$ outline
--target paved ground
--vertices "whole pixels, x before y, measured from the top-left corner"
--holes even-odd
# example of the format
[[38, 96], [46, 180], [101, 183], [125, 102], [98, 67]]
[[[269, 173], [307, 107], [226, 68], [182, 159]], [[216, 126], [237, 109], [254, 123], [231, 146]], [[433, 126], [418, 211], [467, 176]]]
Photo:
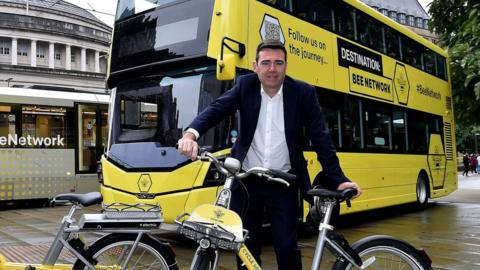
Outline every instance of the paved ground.
[[[419, 211], [407, 206], [401, 206], [342, 217], [339, 231], [351, 242], [371, 234], [387, 234], [401, 238], [419, 247], [425, 248], [432, 258], [434, 269], [465, 270], [480, 269], [480, 176], [475, 175], [467, 177], [459, 176], [459, 189], [450, 195], [434, 201], [427, 210]], [[68, 207], [47, 208], [7, 209], [0, 210], [0, 252], [6, 256], [9, 261], [24, 262], [40, 262], [54, 236], [63, 215], [68, 211]], [[171, 242], [175, 248], [180, 269], [188, 269], [193, 252], [194, 245], [172, 233], [165, 232], [160, 235]], [[299, 243], [302, 250], [304, 269], [310, 269], [309, 265], [312, 259], [316, 238], [314, 232], [303, 232]], [[264, 269], [275, 269], [275, 256], [269, 240], [267, 238], [264, 250]], [[235, 269], [234, 257], [230, 255], [222, 255], [220, 269]], [[99, 234], [89, 234], [84, 237], [90, 241], [98, 238]], [[71, 262], [73, 258], [67, 252], [62, 257], [65, 262]], [[85, 212], [98, 212], [98, 207], [89, 207]]]

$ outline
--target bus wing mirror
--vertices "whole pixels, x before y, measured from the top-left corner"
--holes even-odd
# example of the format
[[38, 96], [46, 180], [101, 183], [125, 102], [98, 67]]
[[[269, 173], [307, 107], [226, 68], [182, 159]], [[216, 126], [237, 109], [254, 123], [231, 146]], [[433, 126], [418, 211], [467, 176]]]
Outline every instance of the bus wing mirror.
[[217, 60], [216, 76], [218, 80], [233, 80], [235, 77], [235, 56], [232, 54], [228, 53], [223, 55], [223, 57], [218, 57]]

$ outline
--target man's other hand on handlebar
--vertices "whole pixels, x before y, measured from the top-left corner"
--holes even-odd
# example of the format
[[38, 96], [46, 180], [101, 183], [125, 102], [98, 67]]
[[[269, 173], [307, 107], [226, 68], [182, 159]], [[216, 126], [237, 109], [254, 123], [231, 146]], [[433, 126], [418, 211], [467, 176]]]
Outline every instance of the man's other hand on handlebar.
[[353, 188], [357, 190], [357, 194], [353, 197], [351, 198], [354, 199], [360, 196], [362, 192], [360, 187], [357, 183], [353, 182], [342, 182], [337, 188], [338, 191], [343, 190], [349, 188]]
[[188, 156], [193, 161], [197, 159], [199, 149], [198, 144], [196, 141], [196, 137], [193, 133], [186, 131], [182, 138], [178, 140], [178, 152], [183, 155]]

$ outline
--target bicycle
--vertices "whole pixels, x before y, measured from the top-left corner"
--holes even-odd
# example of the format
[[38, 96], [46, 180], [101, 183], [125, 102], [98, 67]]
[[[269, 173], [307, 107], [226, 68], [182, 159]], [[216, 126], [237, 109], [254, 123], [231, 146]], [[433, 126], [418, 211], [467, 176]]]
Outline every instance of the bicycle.
[[[231, 188], [233, 181], [243, 179], [252, 174], [262, 176], [268, 181], [273, 181], [289, 186], [289, 182], [294, 180], [295, 176], [284, 172], [257, 167], [251, 169], [245, 172], [240, 172], [240, 161], [227, 157], [223, 163], [207, 151], [201, 151], [199, 159], [212, 162], [217, 168], [219, 172], [227, 176], [223, 189], [219, 192], [214, 205], [206, 204], [198, 206], [191, 214], [185, 213], [176, 218], [175, 223], [179, 225], [178, 233], [199, 244], [191, 264], [190, 270], [218, 269], [219, 249], [235, 252], [246, 267], [251, 270], [257, 270], [261, 268], [244, 243], [248, 236], [248, 231], [243, 229], [240, 215], [229, 209], [231, 196]], [[333, 232], [334, 227], [329, 224], [333, 207], [344, 200], [349, 208], [351, 198], [356, 195], [356, 189], [348, 189], [341, 191], [334, 191], [316, 188], [308, 191], [309, 196], [314, 196], [315, 203], [314, 207], [323, 218], [318, 227], [319, 232], [311, 269], [319, 269], [325, 247], [335, 256], [336, 260], [332, 268], [336, 270], [345, 269], [387, 269], [403, 269], [426, 270], [431, 269], [431, 261], [425, 251], [416, 249], [408, 243], [390, 236], [377, 235], [364, 238], [358, 241], [351, 246], [341, 234]]]
[[[72, 193], [57, 195], [53, 201], [68, 201], [73, 204], [67, 215], [63, 217], [62, 222], [57, 234], [41, 264], [17, 263], [8, 262], [0, 253], [0, 270], [24, 269], [29, 270], [59, 270], [72, 269], [76, 270], [83, 269], [130, 269], [135, 268], [142, 269], [160, 269], [177, 270], [178, 268], [172, 248], [152, 235], [154, 231], [158, 230], [163, 221], [160, 207], [156, 205], [142, 204], [129, 205], [125, 204], [116, 204], [104, 205], [101, 214], [82, 214], [77, 223], [74, 214], [80, 209], [102, 202], [102, 195], [98, 192], [92, 192], [85, 194], [76, 194]], [[97, 240], [87, 247], [79, 235], [87, 232], [106, 233], [106, 235]], [[72, 264], [65, 264], [57, 263], [63, 248], [65, 248], [78, 259]]]

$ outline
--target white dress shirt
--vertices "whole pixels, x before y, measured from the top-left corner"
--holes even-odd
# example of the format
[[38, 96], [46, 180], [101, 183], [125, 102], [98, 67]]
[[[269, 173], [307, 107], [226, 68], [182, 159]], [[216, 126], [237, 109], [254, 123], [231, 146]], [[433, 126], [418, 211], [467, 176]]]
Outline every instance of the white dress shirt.
[[285, 133], [284, 122], [283, 91], [283, 84], [276, 95], [271, 98], [264, 90], [261, 86], [261, 104], [259, 116], [253, 139], [242, 166], [244, 170], [259, 166], [271, 169], [277, 169], [285, 172], [291, 169], [291, 166]]
[[[285, 133], [284, 122], [283, 91], [283, 84], [276, 95], [271, 98], [264, 90], [262, 85], [261, 90], [261, 104], [259, 116], [255, 133], [252, 142], [242, 165], [242, 169], [246, 170], [258, 166], [270, 169], [277, 169], [286, 172], [290, 170], [291, 166]], [[197, 140], [200, 136], [199, 132], [192, 128], [188, 128], [186, 132], [189, 132], [195, 135]]]

